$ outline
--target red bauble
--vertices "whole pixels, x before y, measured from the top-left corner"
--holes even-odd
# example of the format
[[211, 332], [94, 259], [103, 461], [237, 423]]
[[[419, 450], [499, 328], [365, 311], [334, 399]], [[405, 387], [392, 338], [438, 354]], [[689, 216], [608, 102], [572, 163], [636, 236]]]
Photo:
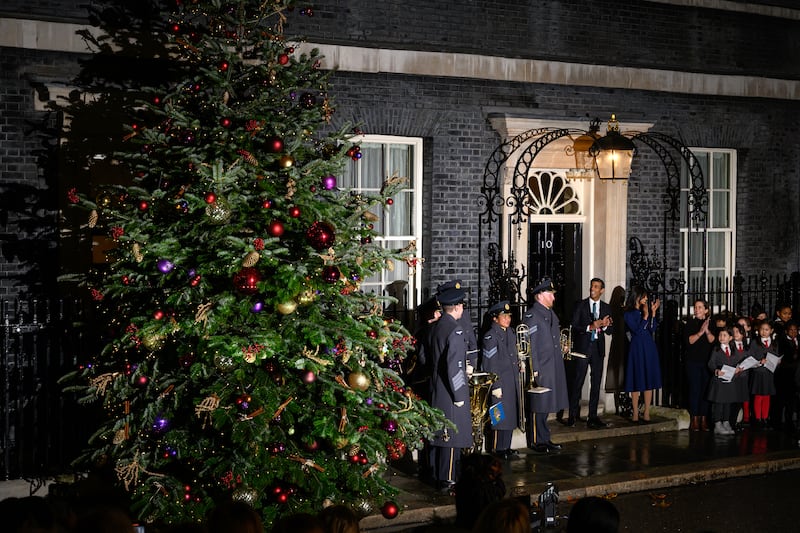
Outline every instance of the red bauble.
[[276, 136], [272, 136], [267, 139], [267, 149], [273, 153], [277, 153], [282, 151], [284, 147], [284, 143], [282, 139]]
[[285, 53], [283, 53], [278, 56], [278, 61], [280, 65], [287, 65], [289, 62], [289, 55]]
[[332, 284], [340, 280], [341, 274], [340, 270], [334, 265], [328, 265], [323, 267], [322, 274], [323, 279], [327, 282]]
[[205, 195], [205, 202], [210, 205], [216, 202], [216, 197], [215, 193], [211, 192], [210, 192]]
[[257, 284], [261, 279], [261, 275], [257, 269], [250, 267], [245, 267], [235, 274], [233, 278], [234, 287], [240, 292], [248, 295], [255, 294], [258, 290]]
[[284, 232], [284, 225], [282, 221], [278, 220], [273, 220], [270, 224], [267, 231], [271, 236], [276, 237], [280, 237]]
[[399, 512], [399, 508], [396, 503], [391, 501], [387, 501], [381, 508], [381, 513], [384, 517], [388, 519], [392, 519], [396, 517]]
[[226, 128], [228, 128], [230, 127], [232, 123], [231, 119], [227, 117], [222, 117], [224, 118], [220, 119], [220, 125]]
[[308, 229], [306, 233], [307, 242], [317, 251], [321, 251], [333, 246], [335, 239], [335, 229], [331, 224], [324, 222], [316, 221]]
[[288, 213], [292, 218], [296, 218], [300, 217], [301, 213], [301, 209], [297, 206], [293, 206], [289, 208]]

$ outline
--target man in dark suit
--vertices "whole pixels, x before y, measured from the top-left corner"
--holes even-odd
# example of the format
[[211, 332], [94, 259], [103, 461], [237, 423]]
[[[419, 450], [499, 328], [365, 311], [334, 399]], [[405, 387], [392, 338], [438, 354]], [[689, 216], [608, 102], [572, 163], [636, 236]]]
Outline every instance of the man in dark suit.
[[591, 369], [589, 404], [587, 426], [592, 429], [600, 429], [608, 426], [597, 415], [605, 354], [605, 335], [611, 335], [611, 307], [600, 299], [604, 291], [604, 280], [594, 277], [590, 282], [589, 297], [579, 302], [575, 307], [572, 320], [573, 361], [575, 365], [575, 376], [569, 388], [569, 416], [566, 425], [573, 427], [579, 416], [579, 405], [581, 393], [588, 369]]
[[567, 391], [566, 376], [560, 342], [560, 322], [552, 309], [555, 298], [555, 289], [550, 278], [544, 278], [533, 290], [535, 303], [524, 313], [523, 321], [528, 328], [530, 349], [530, 361], [538, 386], [542, 389], [538, 392], [529, 391], [527, 395], [529, 415], [526, 421], [526, 437], [528, 447], [536, 453], [549, 453], [561, 450], [562, 445], [552, 442], [547, 420], [549, 414], [569, 407]]

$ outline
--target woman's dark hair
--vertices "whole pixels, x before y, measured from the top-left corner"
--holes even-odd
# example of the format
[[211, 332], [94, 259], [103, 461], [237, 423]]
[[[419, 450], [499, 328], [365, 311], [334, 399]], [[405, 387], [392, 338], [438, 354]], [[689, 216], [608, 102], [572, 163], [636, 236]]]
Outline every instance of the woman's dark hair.
[[633, 286], [628, 294], [628, 297], [625, 305], [625, 309], [628, 310], [638, 309], [638, 305], [641, 298], [649, 294], [647, 290], [643, 287], [639, 285]]

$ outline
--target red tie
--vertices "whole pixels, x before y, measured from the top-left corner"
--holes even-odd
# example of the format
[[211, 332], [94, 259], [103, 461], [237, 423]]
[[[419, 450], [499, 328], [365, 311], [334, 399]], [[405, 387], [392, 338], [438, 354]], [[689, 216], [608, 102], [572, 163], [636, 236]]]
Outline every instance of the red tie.
[[765, 341], [765, 347], [768, 348], [769, 348], [769, 344], [770, 344], [768, 339], [766, 340]]
[[737, 350], [741, 352], [742, 351], [743, 351], [742, 343], [741, 342], [737, 342]]
[[729, 348], [728, 346], [725, 346], [724, 349], [726, 357], [730, 357]]

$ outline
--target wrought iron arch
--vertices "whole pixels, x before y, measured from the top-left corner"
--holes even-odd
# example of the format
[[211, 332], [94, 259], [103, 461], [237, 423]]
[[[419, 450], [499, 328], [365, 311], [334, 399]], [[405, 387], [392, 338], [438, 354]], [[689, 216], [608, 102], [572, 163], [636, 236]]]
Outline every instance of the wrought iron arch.
[[[494, 150], [486, 164], [478, 203], [482, 207], [479, 218], [480, 228], [479, 234], [478, 281], [477, 293], [479, 310], [500, 300], [507, 299], [521, 306], [527, 303], [522, 288], [528, 270], [524, 264], [518, 266], [512, 250], [507, 260], [502, 258], [502, 227], [504, 214], [508, 216], [509, 233], [514, 225], [518, 226], [530, 215], [524, 211], [528, 193], [528, 177], [537, 155], [548, 145], [560, 138], [587, 133], [581, 130], [564, 128], [537, 128], [528, 130], [501, 144]], [[668, 270], [666, 249], [668, 224], [673, 228], [680, 219], [681, 171], [680, 158], [686, 163], [690, 181], [687, 215], [691, 219], [690, 226], [704, 231], [702, 246], [706, 246], [705, 232], [708, 200], [702, 170], [696, 158], [689, 148], [679, 140], [662, 133], [647, 132], [643, 133], [626, 133], [631, 139], [652, 149], [662, 163], [667, 175], [664, 191], [664, 223], [662, 241], [662, 258], [658, 259], [655, 253], [647, 257], [640, 240], [634, 236], [629, 243], [630, 259], [634, 281], [640, 281], [654, 291], [671, 293], [683, 290], [683, 281], [678, 279], [667, 279]], [[505, 164], [523, 145], [515, 163], [508, 197], [504, 197], [500, 175]], [[483, 255], [488, 255], [488, 289], [484, 295]], [[484, 238], [489, 240], [488, 247], [484, 243]], [[700, 257], [705, 258], [705, 249]]]

